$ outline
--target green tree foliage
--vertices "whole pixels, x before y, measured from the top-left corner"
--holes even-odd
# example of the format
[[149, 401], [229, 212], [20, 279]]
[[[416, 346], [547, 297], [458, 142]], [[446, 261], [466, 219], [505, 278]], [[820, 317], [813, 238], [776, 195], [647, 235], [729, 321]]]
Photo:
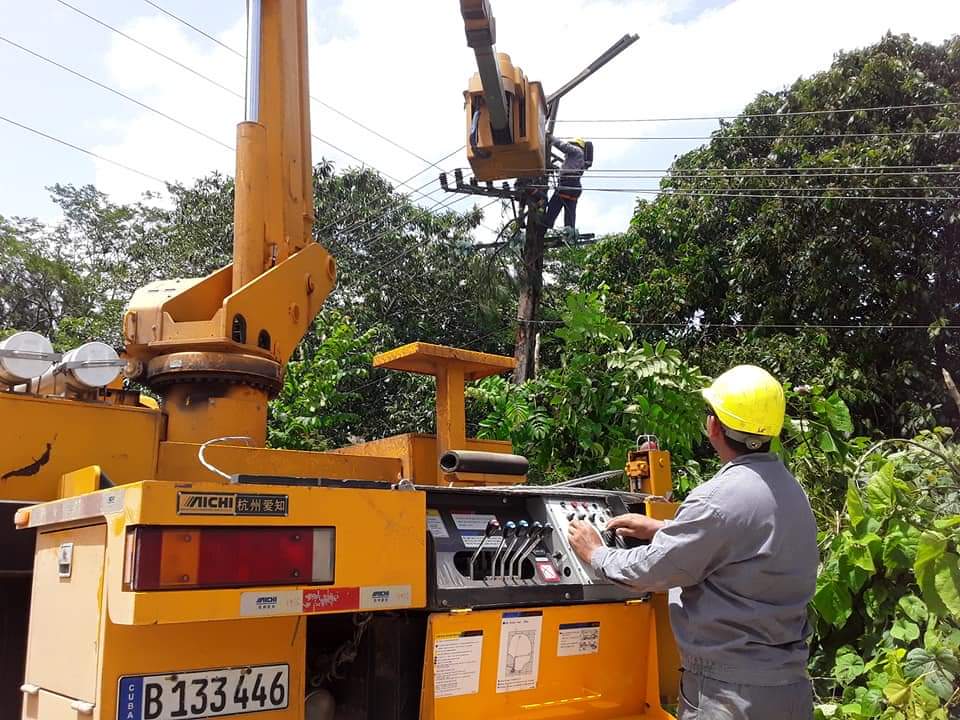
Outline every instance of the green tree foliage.
[[841, 470], [849, 479], [845, 508], [821, 532], [822, 564], [813, 605], [818, 626], [810, 665], [821, 701], [817, 718], [911, 720], [948, 718], [948, 707], [957, 708], [960, 680], [960, 451], [948, 430], [920, 434], [912, 443], [887, 441], [892, 453], [874, 445], [866, 454], [821, 453], [819, 463]]
[[[342, 391], [354, 400], [355, 411], [305, 425], [305, 407], [331, 408], [317, 401], [331, 389], [317, 387], [319, 369], [308, 367], [335, 356], [352, 368], [375, 353], [416, 340], [494, 351], [509, 349], [512, 338], [504, 320], [511, 297], [499, 277], [490, 275], [483, 259], [471, 250], [472, 234], [480, 219], [479, 211], [430, 213], [404, 197], [371, 170], [336, 171], [325, 161], [314, 168], [316, 235], [338, 262], [339, 282], [325, 306], [339, 312], [322, 314], [303, 342], [280, 395], [272, 407], [271, 442], [301, 447], [324, 447], [348, 437], [371, 438], [404, 431], [431, 431], [433, 383], [427, 378], [375, 371], [368, 377], [350, 371], [339, 375]], [[62, 350], [96, 339], [121, 347], [121, 314], [134, 290], [151, 281], [175, 277], [200, 277], [231, 262], [234, 181], [215, 173], [188, 186], [170, 185], [171, 203], [155, 205], [151, 196], [140, 203], [117, 205], [92, 187], [55, 186], [50, 190], [64, 217], [55, 227], [20, 218], [0, 219], [0, 331], [33, 330], [51, 336]], [[337, 355], [331, 341], [349, 326], [356, 339], [356, 356]], [[295, 395], [300, 381], [309, 384], [311, 399], [301, 402]]]
[[554, 333], [561, 343], [559, 365], [543, 370], [538, 377], [518, 387], [499, 377], [486, 378], [468, 391], [470, 396], [487, 415], [479, 424], [480, 437], [512, 440], [515, 450], [528, 456], [534, 463], [534, 478], [550, 482], [624, 466], [628, 449], [634, 447], [639, 435], [655, 433], [674, 454], [677, 466], [691, 460], [702, 435], [703, 405], [697, 392], [707, 380], [662, 341], [656, 345], [633, 342], [631, 328], [606, 316], [602, 295], [595, 292], [570, 295], [562, 316], [564, 325]]
[[[960, 211], [955, 201], [928, 199], [956, 193], [932, 187], [957, 185], [958, 174], [921, 170], [878, 176], [853, 175], [842, 169], [878, 166], [930, 166], [960, 162], [960, 136], [941, 133], [960, 130], [960, 37], [937, 47], [890, 34], [871, 48], [839, 54], [830, 68], [777, 93], [761, 93], [736, 121], [725, 123], [708, 144], [677, 159], [662, 186], [680, 193], [639, 202], [629, 230], [596, 246], [586, 262], [585, 286], [608, 285], [610, 313], [629, 322], [678, 323], [670, 341], [685, 352], [695, 352], [704, 369], [714, 374], [728, 365], [732, 348], [741, 357], [762, 356], [770, 370], [796, 383], [842, 380], [843, 394], [862, 426], [896, 434], [914, 431], [957, 409], [945, 404], [939, 367], [956, 371], [960, 357], [960, 334], [937, 327], [960, 322]], [[886, 329], [752, 329], [744, 325], [880, 325], [929, 323], [930, 331]], [[783, 116], [788, 112], [953, 102], [947, 106]], [[829, 198], [802, 200], [771, 197], [718, 197], [709, 193], [825, 195]], [[876, 202], [841, 199], [843, 195], [917, 196], [917, 200]], [[796, 178], [806, 168], [836, 169], [837, 176], [814, 170]]]

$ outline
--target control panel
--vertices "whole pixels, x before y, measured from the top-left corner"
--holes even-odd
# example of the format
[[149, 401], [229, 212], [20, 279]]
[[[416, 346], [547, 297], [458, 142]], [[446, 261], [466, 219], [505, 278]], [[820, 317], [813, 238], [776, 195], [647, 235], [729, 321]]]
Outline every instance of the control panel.
[[440, 608], [535, 604], [557, 602], [590, 602], [636, 598], [642, 594], [630, 588], [613, 583], [597, 574], [588, 563], [581, 562], [569, 545], [567, 533], [571, 521], [581, 520], [594, 530], [605, 546], [626, 547], [624, 539], [605, 528], [611, 518], [627, 512], [643, 512], [643, 504], [632, 494], [576, 488], [527, 488], [458, 489], [454, 488], [427, 488], [429, 560], [428, 576], [430, 605]]

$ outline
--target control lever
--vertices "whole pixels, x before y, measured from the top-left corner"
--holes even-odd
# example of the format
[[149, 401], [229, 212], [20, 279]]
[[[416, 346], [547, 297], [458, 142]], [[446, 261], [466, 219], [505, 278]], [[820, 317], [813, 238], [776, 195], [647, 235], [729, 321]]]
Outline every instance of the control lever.
[[500, 575], [505, 577], [510, 569], [512, 560], [511, 556], [521, 545], [525, 543], [529, 530], [529, 523], [522, 519], [517, 525], [517, 530], [513, 541], [506, 550], [502, 559], [502, 566]]
[[527, 558], [539, 542], [544, 530], [543, 524], [538, 521], [533, 523], [530, 532], [530, 538], [527, 544], [526, 544], [516, 552], [513, 562], [513, 567], [511, 575], [515, 580], [520, 579], [520, 575], [523, 561]]
[[505, 545], [514, 535], [516, 531], [516, 523], [509, 521], [503, 526], [503, 529], [500, 542], [495, 553], [491, 564], [492, 576], [497, 576], [497, 564]]
[[470, 559], [469, 565], [470, 579], [472, 580], [476, 579], [474, 571], [475, 564], [488, 539], [494, 535], [500, 528], [500, 524], [496, 518], [491, 518], [486, 527], [482, 539]]

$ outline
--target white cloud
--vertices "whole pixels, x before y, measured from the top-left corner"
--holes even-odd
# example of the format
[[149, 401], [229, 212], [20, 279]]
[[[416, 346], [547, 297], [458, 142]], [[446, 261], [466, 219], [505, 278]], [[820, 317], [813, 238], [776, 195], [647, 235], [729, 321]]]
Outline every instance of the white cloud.
[[[611, 118], [735, 113], [761, 89], [775, 90], [827, 66], [835, 52], [875, 42], [887, 30], [912, 33], [923, 40], [939, 42], [960, 24], [960, 4], [952, 0], [809, 0], [803, 3], [778, 0], [737, 0], [681, 23], [671, 21], [680, 3], [639, 0], [493, 0], [501, 49], [532, 78], [542, 79], [547, 93], [570, 78], [624, 32], [638, 32], [639, 41], [563, 101], [561, 118]], [[463, 88], [474, 69], [473, 53], [466, 45], [456, 1], [420, 0], [415, 4], [370, 0], [349, 0], [334, 11], [315, 2], [311, 32], [311, 85], [313, 94], [430, 159], [438, 158], [464, 142]], [[232, 145], [235, 125], [241, 119], [242, 102], [117, 37], [107, 59], [114, 82], [123, 89]], [[165, 178], [188, 180], [215, 169], [232, 174], [233, 160], [229, 151], [145, 112], [119, 133], [117, 143], [97, 148], [98, 152]], [[169, 19], [150, 15], [124, 28], [191, 66], [240, 91], [243, 81], [243, 62]], [[397, 177], [406, 178], [424, 169], [424, 163], [313, 103], [313, 132]], [[611, 193], [584, 198], [579, 215], [582, 231], [604, 232], [624, 229], [636, 200], [632, 195]], [[598, 167], [655, 168], [668, 166], [673, 152], [658, 142], [598, 144]], [[685, 123], [561, 126], [566, 134], [635, 136], [705, 134], [710, 126]], [[113, 167], [98, 164], [97, 184], [121, 200], [130, 199], [152, 184]], [[223, 39], [237, 48], [243, 44], [243, 22], [240, 16], [225, 18]], [[315, 141], [314, 161], [323, 155], [343, 166], [357, 163]], [[412, 183], [418, 186], [437, 174], [433, 169]], [[466, 165], [460, 154], [443, 166]], [[671, 148], [675, 153], [699, 144], [691, 142]], [[436, 191], [432, 201], [448, 199]]]

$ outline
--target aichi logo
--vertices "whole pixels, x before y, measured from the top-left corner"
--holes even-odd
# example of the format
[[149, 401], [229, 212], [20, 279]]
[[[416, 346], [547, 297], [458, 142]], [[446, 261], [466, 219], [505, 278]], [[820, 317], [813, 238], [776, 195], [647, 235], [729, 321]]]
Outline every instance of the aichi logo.
[[385, 604], [389, 603], [390, 599], [390, 590], [377, 590], [373, 591], [371, 597], [374, 604]]
[[271, 595], [267, 596], [261, 596], [256, 598], [255, 605], [258, 610], [268, 610], [277, 609], [278, 605], [278, 597], [275, 595]]

